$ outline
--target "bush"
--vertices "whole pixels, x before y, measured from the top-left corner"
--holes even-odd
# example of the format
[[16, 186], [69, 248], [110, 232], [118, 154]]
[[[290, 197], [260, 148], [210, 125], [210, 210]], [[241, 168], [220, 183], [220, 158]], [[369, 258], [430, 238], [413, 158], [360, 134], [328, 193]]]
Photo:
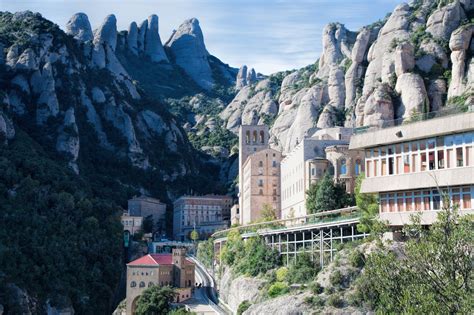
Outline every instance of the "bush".
[[318, 282], [314, 282], [312, 283], [311, 283], [309, 287], [312, 293], [315, 294], [321, 294], [323, 292], [323, 288]]
[[359, 250], [355, 250], [350, 254], [349, 259], [351, 266], [352, 266], [356, 268], [363, 268], [365, 264], [365, 258], [364, 254], [360, 251]]
[[287, 284], [283, 282], [276, 282], [270, 286], [268, 290], [268, 296], [272, 298], [285, 294], [289, 292], [289, 288]]
[[338, 288], [343, 286], [343, 282], [344, 278], [340, 270], [336, 270], [331, 274], [329, 278], [330, 282], [333, 287]]
[[242, 301], [238, 307], [237, 311], [237, 315], [240, 315], [244, 313], [242, 312], [245, 312], [252, 304], [247, 300], [243, 300], [245, 301]]
[[311, 256], [307, 253], [301, 253], [297, 255], [297, 256], [295, 261], [290, 266], [288, 270], [287, 276], [287, 280], [290, 284], [294, 283], [303, 284], [312, 281], [319, 271], [321, 266], [315, 262], [311, 261]]
[[327, 300], [327, 304], [334, 307], [339, 308], [343, 307], [344, 304], [342, 299], [340, 295], [338, 294], [331, 294]]
[[321, 297], [317, 296], [308, 296], [304, 298], [304, 302], [314, 307], [322, 306], [324, 305], [324, 301]]
[[280, 267], [276, 272], [276, 280], [280, 282], [286, 281], [288, 273], [288, 268], [286, 267]]

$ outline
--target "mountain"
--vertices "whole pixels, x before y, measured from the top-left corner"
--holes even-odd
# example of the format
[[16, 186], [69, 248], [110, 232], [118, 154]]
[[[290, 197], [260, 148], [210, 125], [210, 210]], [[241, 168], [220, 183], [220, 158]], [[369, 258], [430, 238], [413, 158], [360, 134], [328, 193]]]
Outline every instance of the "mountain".
[[240, 70], [237, 82], [239, 92], [220, 115], [226, 124], [226, 128], [236, 133], [240, 124], [266, 123], [271, 125], [272, 146], [287, 153], [304, 137], [312, 134], [319, 129], [336, 126], [359, 127], [383, 124], [388, 125], [417, 118], [420, 113], [437, 112], [453, 108], [462, 108], [474, 103], [474, 63], [473, 59], [474, 45], [472, 38], [474, 19], [474, 5], [472, 1], [417, 0], [409, 4], [401, 4], [384, 19], [363, 27], [357, 32], [348, 30], [341, 23], [331, 23], [323, 29], [323, 52], [316, 64], [297, 70], [276, 73], [257, 83], [246, 85], [243, 79], [246, 68]]

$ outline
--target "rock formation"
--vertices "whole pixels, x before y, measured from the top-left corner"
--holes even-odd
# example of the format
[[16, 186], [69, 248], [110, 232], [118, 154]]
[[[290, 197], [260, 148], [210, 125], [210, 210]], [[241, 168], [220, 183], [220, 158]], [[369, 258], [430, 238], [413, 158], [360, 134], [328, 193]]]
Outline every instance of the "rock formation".
[[436, 10], [428, 19], [426, 26], [426, 31], [432, 35], [436, 38], [440, 38], [442, 39], [449, 40], [451, 34], [459, 25], [461, 21], [465, 18], [465, 14], [459, 0], [455, 0], [455, 1]]
[[172, 35], [166, 44], [169, 48], [173, 55], [175, 63], [181, 67], [191, 78], [203, 88], [207, 90], [211, 89], [214, 84], [214, 80], [212, 76], [212, 71], [208, 61], [209, 54], [206, 49], [202, 32], [197, 19], [193, 18], [192, 19], [186, 20]]
[[151, 15], [148, 19], [147, 28], [145, 38], [145, 43], [144, 47], [145, 55], [149, 57], [153, 62], [159, 62], [163, 61], [168, 62], [168, 59], [164, 51], [162, 43], [159, 35], [158, 16], [156, 15]]
[[129, 27], [128, 29], [127, 40], [127, 44], [128, 48], [133, 54], [138, 55], [138, 27], [136, 23], [137, 22], [132, 22]]
[[93, 35], [91, 26], [88, 19], [87, 15], [83, 13], [75, 13], [66, 24], [66, 33], [72, 36], [78, 40], [85, 42], [88, 41], [93, 40]]
[[236, 84], [235, 86], [236, 90], [239, 90], [245, 86], [247, 86], [247, 67], [248, 66], [244, 65], [240, 67], [240, 68], [236, 78]]
[[448, 98], [460, 96], [468, 89], [473, 89], [472, 85], [474, 81], [467, 82], [467, 76], [468, 72], [471, 67], [465, 67], [468, 62], [467, 57], [467, 53], [468, 49], [473, 49], [469, 46], [474, 33], [474, 25], [468, 25], [460, 27], [452, 33], [449, 43], [449, 46], [451, 50], [452, 76], [448, 92]]

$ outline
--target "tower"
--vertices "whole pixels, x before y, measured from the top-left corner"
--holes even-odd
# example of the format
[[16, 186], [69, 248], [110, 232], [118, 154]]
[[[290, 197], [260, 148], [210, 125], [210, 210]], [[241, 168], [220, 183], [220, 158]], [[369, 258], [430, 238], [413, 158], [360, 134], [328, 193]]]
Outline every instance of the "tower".
[[[269, 133], [268, 126], [264, 125], [241, 125], [239, 129], [239, 194], [238, 192], [239, 199], [239, 203], [240, 213], [242, 213], [243, 207], [243, 202], [241, 189], [243, 181], [243, 166], [247, 159], [250, 155], [262, 150], [269, 148]], [[240, 219], [241, 224], [243, 219]]]
[[184, 248], [174, 248], [172, 251], [172, 262], [174, 266], [174, 284], [175, 286], [180, 288], [185, 287], [185, 271], [184, 269], [185, 265], [186, 253], [186, 249]]

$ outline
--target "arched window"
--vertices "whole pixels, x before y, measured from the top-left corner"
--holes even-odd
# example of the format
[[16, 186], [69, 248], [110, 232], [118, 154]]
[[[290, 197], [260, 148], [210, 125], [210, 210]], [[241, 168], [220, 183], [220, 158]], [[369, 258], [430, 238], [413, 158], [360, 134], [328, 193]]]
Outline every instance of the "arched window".
[[259, 161], [259, 167], [263, 167], [263, 161]]
[[257, 141], [257, 131], [253, 131], [253, 140], [252, 138], [253, 143], [256, 143]]
[[250, 131], [246, 131], [246, 144], [250, 144]]
[[347, 174], [347, 170], [346, 161], [345, 159], [341, 159], [340, 162], [340, 174], [343, 175]]
[[140, 282], [139, 287], [141, 288], [145, 287], [145, 282], [141, 281], [143, 282]]
[[151, 287], [155, 284], [153, 282], [149, 282], [148, 285], [148, 287]]
[[360, 174], [361, 170], [361, 162], [358, 158], [358, 160], [356, 160], [355, 165], [355, 174], [356, 176]]
[[265, 143], [264, 131], [260, 131], [260, 143], [263, 144]]
[[136, 285], [137, 285], [135, 281], [133, 281], [130, 283], [130, 287], [133, 287], [131, 288], [136, 287]]

